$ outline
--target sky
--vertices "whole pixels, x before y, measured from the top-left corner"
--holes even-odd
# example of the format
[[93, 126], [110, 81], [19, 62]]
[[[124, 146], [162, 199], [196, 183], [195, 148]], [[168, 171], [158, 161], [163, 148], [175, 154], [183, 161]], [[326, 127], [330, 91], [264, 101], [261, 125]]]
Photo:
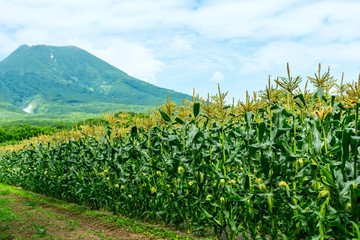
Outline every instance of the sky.
[[246, 93], [265, 89], [269, 76], [272, 80], [279, 76], [287, 76], [286, 63], [290, 64], [291, 76], [302, 75], [305, 84], [308, 75], [313, 77], [321, 62], [323, 71], [330, 67], [330, 72], [336, 79], [340, 79], [343, 72], [347, 82], [357, 80], [360, 72], [360, 0], [171, 0], [0, 0], [0, 62], [22, 44], [33, 45], [43, 44], [59, 46], [72, 45], [82, 48], [122, 70], [130, 75], [159, 86], [190, 94], [194, 88], [203, 97], [215, 94], [219, 83], [223, 92], [228, 91], [228, 99], [243, 99]]

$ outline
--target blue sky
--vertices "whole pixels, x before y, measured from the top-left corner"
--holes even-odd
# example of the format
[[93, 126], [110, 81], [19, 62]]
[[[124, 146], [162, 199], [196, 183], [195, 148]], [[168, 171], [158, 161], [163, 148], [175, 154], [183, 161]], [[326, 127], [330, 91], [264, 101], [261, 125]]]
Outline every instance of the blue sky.
[[243, 99], [246, 90], [257, 91], [264, 89], [270, 74], [272, 79], [278, 76], [286, 76], [286, 62], [290, 63], [292, 75], [301, 75], [305, 81], [307, 76], [312, 76], [317, 70], [318, 63], [322, 64], [324, 71], [329, 65], [335, 78], [340, 78], [343, 71], [346, 81], [357, 80], [360, 72], [360, 1], [356, 0], [256, 0], [130, 0], [61, 0], [0, 0], [0, 61], [22, 44], [35, 45], [39, 44], [58, 45], [76, 45], [101, 58], [131, 75], [159, 86], [190, 94], [194, 87], [202, 97], [216, 92], [218, 82], [224, 91], [229, 91], [229, 98]]

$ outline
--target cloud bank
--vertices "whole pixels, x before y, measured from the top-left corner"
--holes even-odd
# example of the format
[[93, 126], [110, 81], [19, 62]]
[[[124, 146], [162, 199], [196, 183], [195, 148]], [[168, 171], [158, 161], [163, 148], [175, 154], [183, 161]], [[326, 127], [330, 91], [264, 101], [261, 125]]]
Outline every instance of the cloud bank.
[[360, 32], [357, 28], [360, 24], [360, 2], [356, 0], [279, 0], [275, 1], [227, 0], [222, 1], [208, 0], [118, 0], [80, 0], [76, 1], [18, 0], [10, 1], [0, 0], [0, 61], [22, 44], [76, 45], [92, 53], [133, 76], [164, 87], [184, 92], [195, 87], [203, 96], [216, 91], [216, 82], [220, 82], [224, 90], [230, 90], [229, 96], [239, 98], [244, 95], [245, 90], [259, 90], [265, 86], [268, 76], [286, 75], [286, 63], [290, 62], [293, 74], [312, 75], [320, 61], [325, 67], [330, 66], [335, 77], [340, 77], [343, 70], [348, 81], [355, 79], [360, 71]]

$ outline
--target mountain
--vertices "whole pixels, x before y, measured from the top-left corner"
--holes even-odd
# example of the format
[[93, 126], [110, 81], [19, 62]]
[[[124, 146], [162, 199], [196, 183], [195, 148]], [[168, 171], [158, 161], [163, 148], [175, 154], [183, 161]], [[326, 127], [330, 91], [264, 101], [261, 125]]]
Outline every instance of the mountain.
[[155, 106], [156, 102], [160, 104], [166, 101], [166, 97], [170, 94], [172, 101], [179, 103], [185, 98], [190, 98], [189, 95], [158, 87], [130, 76], [118, 69], [84, 50], [74, 46], [65, 46], [61, 47], [41, 45], [32, 46], [22, 45], [0, 63], [0, 103], [8, 103], [0, 106], [7, 106], [7, 109], [22, 109], [27, 112], [60, 114], [73, 112], [100, 113], [106, 110], [119, 111], [125, 106], [127, 110], [139, 110]]

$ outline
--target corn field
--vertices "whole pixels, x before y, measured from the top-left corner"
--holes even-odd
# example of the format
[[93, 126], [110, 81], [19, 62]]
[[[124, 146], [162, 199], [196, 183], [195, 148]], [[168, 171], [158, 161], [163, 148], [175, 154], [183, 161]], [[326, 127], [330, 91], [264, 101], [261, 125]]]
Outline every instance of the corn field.
[[[128, 124], [126, 112], [116, 116], [109, 114], [103, 116], [111, 126], [104, 128], [102, 136], [87, 134], [66, 141], [34, 142], [24, 149], [0, 154], [0, 182], [20, 186], [26, 189], [90, 206], [95, 209], [106, 209], [122, 215], [165, 225], [183, 226], [188, 233], [209, 234], [215, 239], [223, 236], [232, 240], [242, 236], [247, 239], [360, 239], [360, 192], [359, 159], [360, 133], [359, 127], [360, 81], [346, 84], [333, 78], [328, 71], [321, 74], [321, 65], [315, 76], [307, 78], [305, 89], [300, 89], [301, 76], [292, 77], [288, 66], [288, 76], [275, 79], [275, 87], [269, 83], [265, 90], [251, 96], [247, 94], [245, 100], [226, 104], [226, 93], [220, 93], [202, 100], [195, 92], [192, 101], [185, 101], [180, 107], [173, 103], [169, 97], [167, 103], [151, 113], [148, 118], [137, 118], [132, 126]], [[313, 86], [314, 91], [307, 90], [308, 82]]]

